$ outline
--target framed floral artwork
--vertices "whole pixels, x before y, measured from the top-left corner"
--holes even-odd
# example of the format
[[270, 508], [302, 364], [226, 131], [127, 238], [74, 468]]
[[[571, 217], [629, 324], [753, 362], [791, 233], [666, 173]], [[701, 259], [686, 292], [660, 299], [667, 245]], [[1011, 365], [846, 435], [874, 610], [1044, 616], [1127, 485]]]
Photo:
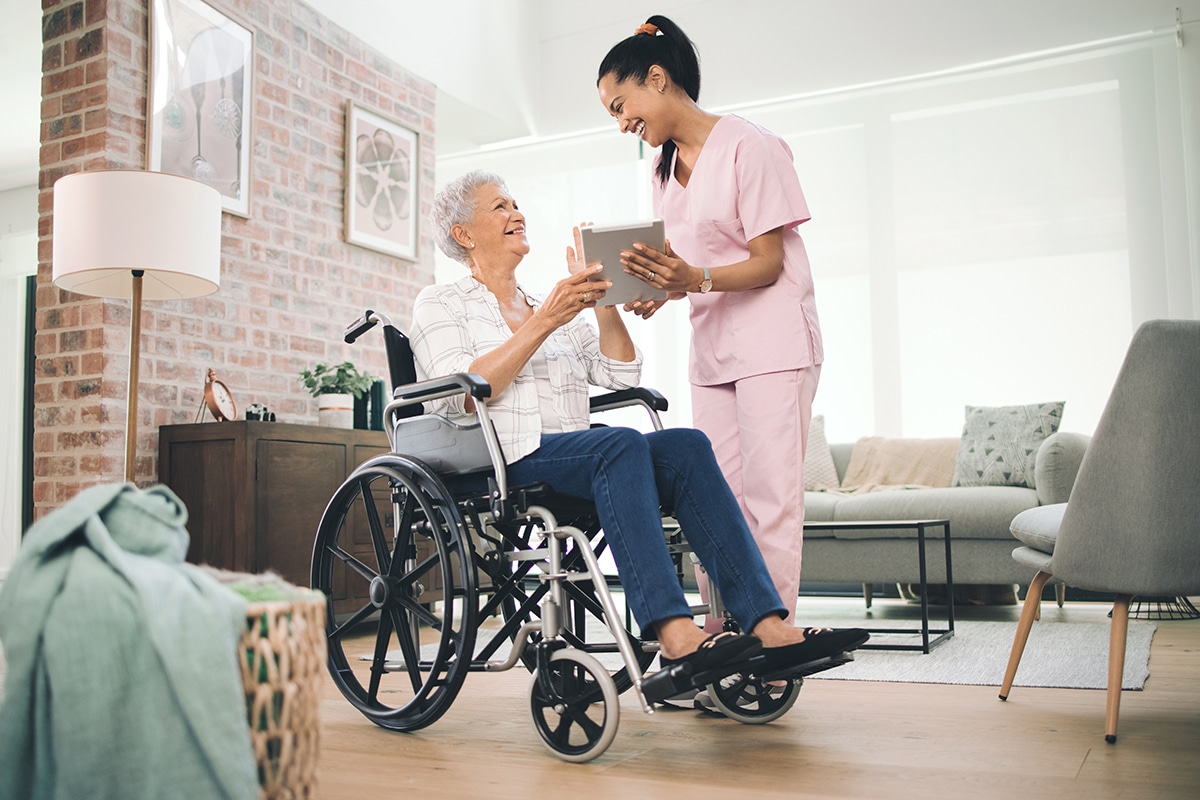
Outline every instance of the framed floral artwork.
[[150, 99], [147, 156], [147, 169], [190, 177], [212, 186], [221, 194], [223, 210], [248, 218], [249, 214], [253, 35], [251, 31], [199, 0], [152, 0], [150, 7]]
[[398, 122], [350, 101], [347, 105], [345, 224], [345, 237], [347, 242], [410, 260], [416, 260], [418, 229], [417, 179], [419, 164], [419, 139], [417, 133]]

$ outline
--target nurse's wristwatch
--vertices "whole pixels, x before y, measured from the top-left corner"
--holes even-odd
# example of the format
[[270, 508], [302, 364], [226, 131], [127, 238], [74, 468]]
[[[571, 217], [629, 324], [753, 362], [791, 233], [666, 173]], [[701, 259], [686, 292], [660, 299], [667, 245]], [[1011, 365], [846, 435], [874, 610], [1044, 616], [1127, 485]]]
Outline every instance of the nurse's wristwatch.
[[699, 293], [708, 293], [712, 288], [712, 281], [709, 269], [707, 268], [703, 268], [703, 278], [699, 285], [698, 289]]

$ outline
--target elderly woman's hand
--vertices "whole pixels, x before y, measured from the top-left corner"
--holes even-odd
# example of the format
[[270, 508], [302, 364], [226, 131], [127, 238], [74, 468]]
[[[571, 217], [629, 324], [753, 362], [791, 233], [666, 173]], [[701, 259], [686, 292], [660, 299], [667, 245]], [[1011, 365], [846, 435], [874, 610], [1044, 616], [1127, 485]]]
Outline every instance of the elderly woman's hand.
[[594, 308], [598, 300], [605, 296], [606, 290], [613, 285], [610, 281], [588, 281], [602, 270], [602, 264], [587, 267], [583, 267], [567, 277], [557, 282], [536, 313], [554, 322], [556, 328], [568, 324], [583, 308]]
[[592, 224], [589, 222], [585, 222], [578, 226], [573, 227], [573, 232], [575, 247], [566, 247], [566, 258], [569, 273], [574, 274], [578, 272], [586, 266], [584, 260], [584, 253], [580, 228]]
[[691, 266], [674, 252], [668, 239], [665, 243], [665, 252], [661, 252], [650, 246], [640, 243], [634, 244], [634, 251], [622, 251], [622, 262], [626, 273], [637, 277], [656, 289], [663, 289], [673, 293], [685, 293], [697, 290], [704, 274], [701, 269]]

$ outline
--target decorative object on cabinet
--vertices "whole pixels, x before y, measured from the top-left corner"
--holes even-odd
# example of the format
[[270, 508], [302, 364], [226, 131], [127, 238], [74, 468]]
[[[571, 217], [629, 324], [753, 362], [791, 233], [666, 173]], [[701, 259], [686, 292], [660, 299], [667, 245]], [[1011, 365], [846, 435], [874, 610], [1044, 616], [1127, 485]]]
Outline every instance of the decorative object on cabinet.
[[237, 407], [231, 393], [224, 383], [216, 379], [214, 370], [210, 367], [207, 371], [203, 395], [203, 401], [197, 416], [197, 423], [202, 419], [204, 411], [208, 410], [216, 421], [221, 422], [229, 421], [237, 418]]
[[347, 242], [410, 260], [417, 258], [418, 214], [417, 177], [420, 163], [418, 134], [401, 123], [349, 101], [346, 107], [346, 147], [345, 238]]
[[199, 0], [153, 0], [150, 11], [150, 102], [148, 126], [147, 169], [189, 177], [206, 183], [219, 191], [224, 211], [249, 218], [252, 73], [253, 36], [251, 31]]
[[368, 374], [360, 371], [349, 360], [336, 365], [318, 364], [311, 370], [301, 370], [300, 380], [313, 397], [317, 398], [319, 423], [325, 427], [353, 428], [354, 399], [360, 397], [371, 388], [374, 379]]
[[125, 480], [133, 482], [135, 473], [142, 300], [175, 300], [208, 295], [219, 290], [221, 228], [220, 197], [214, 189], [191, 179], [154, 172], [117, 170], [82, 172], [61, 177], [54, 185], [53, 281], [59, 288], [87, 295], [110, 298], [131, 298], [131, 319], [126, 434]]
[[383, 411], [387, 403], [385, 384], [383, 380], [375, 380], [369, 391], [354, 400], [354, 425], [355, 429], [372, 430], [383, 430]]

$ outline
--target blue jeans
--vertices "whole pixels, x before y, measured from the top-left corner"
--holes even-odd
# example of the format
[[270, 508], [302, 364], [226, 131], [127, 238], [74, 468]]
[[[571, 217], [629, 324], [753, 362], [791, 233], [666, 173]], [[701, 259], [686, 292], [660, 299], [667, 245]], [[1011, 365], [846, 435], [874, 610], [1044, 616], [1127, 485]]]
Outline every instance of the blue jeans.
[[661, 523], [660, 502], [672, 508], [687, 540], [720, 591], [726, 607], [746, 632], [767, 614], [787, 615], [738, 505], [717, 464], [708, 438], [699, 430], [680, 428], [644, 434], [630, 428], [600, 427], [579, 431], [543, 435], [539, 449], [507, 467], [509, 485], [545, 482], [561, 494], [593, 500], [607, 542], [613, 554], [629, 608], [643, 630], [665, 619], [692, 615], [665, 544]]

